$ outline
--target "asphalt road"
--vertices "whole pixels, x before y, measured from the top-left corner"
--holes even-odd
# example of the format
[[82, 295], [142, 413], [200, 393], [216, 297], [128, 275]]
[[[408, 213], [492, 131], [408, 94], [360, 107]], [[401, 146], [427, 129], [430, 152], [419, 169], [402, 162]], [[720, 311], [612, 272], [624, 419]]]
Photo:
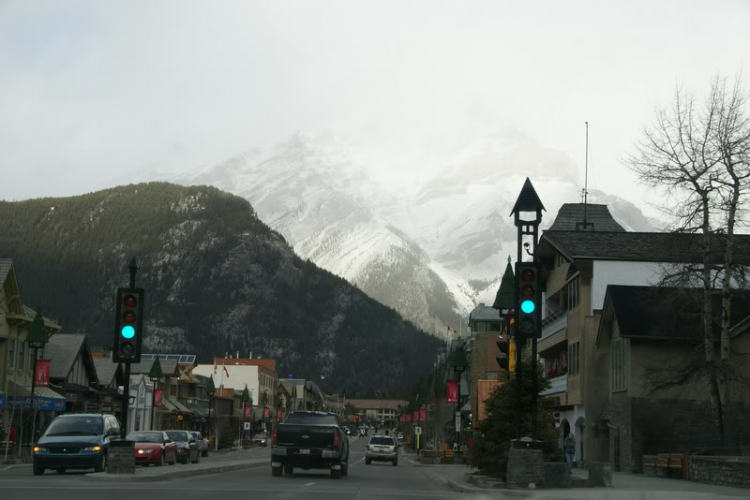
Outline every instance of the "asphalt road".
[[33, 476], [29, 468], [0, 472], [0, 497], [4, 500], [51, 498], [58, 500], [132, 500], [137, 497], [164, 500], [178, 499], [183, 500], [199, 499], [207, 500], [219, 494], [224, 498], [257, 494], [264, 499], [371, 499], [458, 498], [460, 494], [441, 489], [422, 470], [403, 457], [396, 468], [389, 463], [374, 462], [366, 466], [364, 459], [365, 439], [357, 439], [351, 443], [349, 475], [338, 480], [331, 479], [329, 471], [315, 470], [296, 472], [292, 476], [272, 477], [270, 465], [270, 449], [259, 451], [269, 455], [269, 464], [247, 470], [149, 483], [137, 482], [93, 482], [83, 474], [72, 473], [61, 475], [49, 471], [43, 476]]

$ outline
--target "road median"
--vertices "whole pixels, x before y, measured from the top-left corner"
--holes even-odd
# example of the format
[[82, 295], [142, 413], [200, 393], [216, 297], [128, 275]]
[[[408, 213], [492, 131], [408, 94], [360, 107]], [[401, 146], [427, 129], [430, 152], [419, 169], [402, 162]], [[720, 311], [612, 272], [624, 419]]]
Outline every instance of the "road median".
[[135, 474], [90, 473], [82, 476], [81, 480], [86, 481], [115, 482], [145, 482], [164, 481], [189, 477], [230, 472], [265, 466], [270, 466], [269, 458], [258, 458], [236, 462], [209, 464], [197, 464], [179, 467], [141, 468], [137, 469]]

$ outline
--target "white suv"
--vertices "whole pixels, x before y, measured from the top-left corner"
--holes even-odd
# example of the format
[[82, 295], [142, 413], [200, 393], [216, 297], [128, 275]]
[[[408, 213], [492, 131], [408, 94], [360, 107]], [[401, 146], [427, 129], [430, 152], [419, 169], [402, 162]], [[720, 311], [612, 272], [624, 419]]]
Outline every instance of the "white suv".
[[380, 435], [375, 435], [370, 440], [366, 448], [365, 462], [369, 465], [373, 460], [378, 461], [391, 461], [394, 467], [398, 465], [398, 449], [396, 441], [392, 436]]

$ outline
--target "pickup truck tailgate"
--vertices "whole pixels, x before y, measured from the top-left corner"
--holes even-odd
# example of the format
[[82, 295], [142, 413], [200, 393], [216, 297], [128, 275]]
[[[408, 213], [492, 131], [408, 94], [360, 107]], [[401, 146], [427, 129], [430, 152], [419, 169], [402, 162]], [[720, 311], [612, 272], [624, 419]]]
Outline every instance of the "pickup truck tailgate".
[[334, 439], [333, 435], [336, 430], [334, 427], [310, 425], [279, 424], [276, 445], [284, 447], [307, 448], [330, 448], [334, 447]]

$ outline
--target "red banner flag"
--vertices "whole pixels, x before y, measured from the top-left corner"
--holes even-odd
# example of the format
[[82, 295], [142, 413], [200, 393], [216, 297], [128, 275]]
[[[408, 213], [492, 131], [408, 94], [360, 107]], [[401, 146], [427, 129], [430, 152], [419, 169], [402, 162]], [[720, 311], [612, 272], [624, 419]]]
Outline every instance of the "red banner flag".
[[38, 387], [44, 387], [48, 386], [50, 369], [50, 360], [37, 360], [35, 368], [35, 385]]
[[163, 391], [162, 389], [156, 389], [154, 393], [154, 406], [157, 407], [162, 405]]
[[251, 405], [247, 405], [244, 409], [244, 417], [246, 418], [250, 418], [252, 410], [252, 406]]
[[270, 417], [271, 413], [270, 408], [266, 407], [263, 412], [263, 418], [266, 419]]
[[446, 394], [448, 404], [454, 404], [458, 403], [459, 395], [459, 383], [456, 381], [449, 381], [447, 383], [447, 387]]
[[419, 417], [419, 414], [418, 410], [414, 410], [412, 414], [412, 417], [413, 421], [418, 421]]
[[426, 418], [427, 410], [423, 408], [423, 409], [420, 410], [420, 421], [426, 421]]
[[276, 411], [276, 416], [277, 420], [281, 420], [283, 415], [282, 409], [280, 408], [279, 407]]

